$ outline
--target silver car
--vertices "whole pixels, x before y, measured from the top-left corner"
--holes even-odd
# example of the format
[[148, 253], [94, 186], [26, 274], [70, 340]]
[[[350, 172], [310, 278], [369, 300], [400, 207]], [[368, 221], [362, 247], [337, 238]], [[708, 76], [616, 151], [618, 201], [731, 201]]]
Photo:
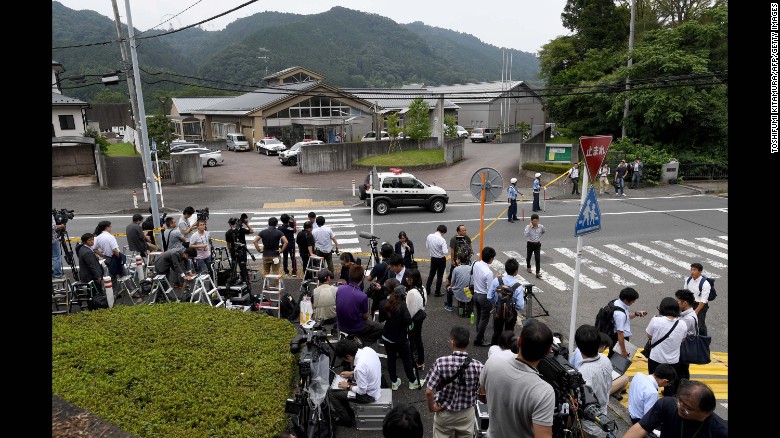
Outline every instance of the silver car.
[[268, 156], [272, 154], [276, 155], [280, 152], [286, 150], [284, 143], [277, 139], [272, 137], [270, 138], [264, 138], [257, 142], [256, 143], [256, 148], [259, 153], [264, 153]]
[[213, 150], [206, 148], [193, 148], [185, 150], [188, 152], [199, 152], [201, 160], [203, 166], [211, 167], [215, 167], [219, 163], [223, 163], [224, 161], [222, 157], [221, 152], [217, 150]]

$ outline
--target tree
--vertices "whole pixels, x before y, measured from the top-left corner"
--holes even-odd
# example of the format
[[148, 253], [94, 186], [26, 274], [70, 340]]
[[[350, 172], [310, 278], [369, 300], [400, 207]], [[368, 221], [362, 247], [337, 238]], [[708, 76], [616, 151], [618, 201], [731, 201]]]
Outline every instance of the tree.
[[576, 34], [575, 45], [578, 53], [583, 54], [589, 49], [596, 48], [609, 48], [624, 47], [628, 37], [630, 16], [630, 11], [623, 6], [616, 6], [613, 0], [568, 0], [561, 15], [563, 25]]
[[392, 153], [398, 146], [398, 138], [399, 134], [403, 131], [403, 127], [399, 126], [399, 119], [396, 113], [392, 113], [387, 117], [386, 121], [387, 127], [387, 131], [391, 139], [390, 145], [389, 146], [388, 153]]
[[109, 143], [107, 138], [103, 136], [96, 130], [93, 128], [89, 127], [84, 131], [84, 136], [93, 138], [98, 145], [100, 149], [103, 154], [107, 153], [108, 149], [110, 143]]
[[444, 121], [445, 127], [444, 132], [445, 138], [448, 137], [452, 138], [457, 136], [457, 132], [456, 121], [455, 117], [452, 115], [444, 115]]
[[168, 159], [170, 155], [168, 142], [174, 133], [174, 129], [169, 120], [165, 115], [157, 114], [147, 118], [147, 126], [150, 144], [153, 140], [157, 146], [158, 152], [158, 158], [163, 159]]
[[418, 145], [418, 149], [421, 148], [421, 141], [430, 137], [431, 129], [429, 118], [430, 106], [421, 98], [415, 98], [410, 104], [405, 119], [405, 134], [407, 137], [417, 141]]

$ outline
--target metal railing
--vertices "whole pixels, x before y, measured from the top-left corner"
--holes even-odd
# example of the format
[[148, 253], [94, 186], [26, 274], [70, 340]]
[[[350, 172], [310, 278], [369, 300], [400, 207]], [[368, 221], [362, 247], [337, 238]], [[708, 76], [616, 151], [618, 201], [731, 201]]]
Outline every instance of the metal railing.
[[679, 163], [679, 177], [683, 178], [683, 180], [728, 180], [728, 166], [721, 164], [699, 163]]

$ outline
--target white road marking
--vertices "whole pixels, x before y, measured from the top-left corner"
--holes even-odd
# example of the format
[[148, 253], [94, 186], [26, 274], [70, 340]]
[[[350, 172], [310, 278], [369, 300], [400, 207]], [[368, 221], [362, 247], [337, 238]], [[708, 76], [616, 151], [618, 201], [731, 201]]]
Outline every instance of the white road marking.
[[681, 274], [655, 262], [629, 251], [618, 245], [608, 244], [604, 246], [646, 266], [678, 279], [684, 278]]
[[720, 405], [727, 409], [728, 409], [728, 402], [721, 402]]
[[655, 278], [615, 258], [592, 246], [585, 246], [583, 249], [601, 259], [645, 281], [655, 284], [660, 284], [664, 282]]
[[358, 247], [353, 247], [355, 248], [339, 248], [340, 252], [340, 253], [349, 252], [354, 254], [357, 253], [364, 252], [362, 248]]
[[[637, 285], [636, 284], [615, 273], [612, 273], [606, 269], [594, 265], [593, 261], [585, 258], [581, 258], [583, 264], [594, 272], [604, 276], [611, 277], [614, 282], [625, 287]], [[558, 252], [576, 261], [576, 253], [567, 248], [553, 248]]]
[[[580, 282], [585, 285], [592, 289], [599, 289], [607, 287], [591, 279], [580, 272], [579, 279]], [[553, 266], [560, 270], [574, 279], [575, 275], [575, 270], [564, 263], [554, 263], [550, 265]], [[546, 279], [547, 275], [542, 277]]]
[[326, 226], [328, 226], [333, 229], [338, 228], [354, 228], [357, 226], [353, 223], [339, 223], [337, 224], [326, 224]]
[[[701, 259], [701, 255], [696, 254], [663, 241], [652, 241], [653, 243], [663, 247], [667, 249], [685, 256], [695, 260]], [[704, 258], [703, 263], [719, 269], [726, 269], [727, 265], [717, 261], [708, 258]], [[685, 262], [683, 267], [690, 271], [690, 262]], [[718, 278], [715, 274], [709, 273], [711, 274], [704, 274], [708, 277]]]
[[[542, 271], [543, 276], [542, 281], [546, 282], [557, 289], [561, 291], [565, 291], [572, 290], [568, 287], [567, 283], [550, 274], [546, 271]], [[542, 291], [537, 289], [538, 291], [540, 292]]]
[[359, 243], [359, 239], [357, 238], [351, 238], [349, 239], [337, 239], [339, 243], [339, 245], [346, 244], [354, 244]]
[[526, 259], [526, 258], [519, 253], [515, 251], [503, 251], [504, 254], [509, 258], [514, 258], [519, 262]]
[[675, 239], [674, 241], [679, 243], [696, 249], [702, 252], [716, 256], [728, 260], [728, 255], [716, 250], [709, 249], [704, 247], [699, 244], [683, 239]]
[[723, 249], [728, 250], [728, 244], [723, 243], [709, 238], [697, 238], [695, 239]]
[[728, 241], [728, 236], [717, 236], [721, 239]]

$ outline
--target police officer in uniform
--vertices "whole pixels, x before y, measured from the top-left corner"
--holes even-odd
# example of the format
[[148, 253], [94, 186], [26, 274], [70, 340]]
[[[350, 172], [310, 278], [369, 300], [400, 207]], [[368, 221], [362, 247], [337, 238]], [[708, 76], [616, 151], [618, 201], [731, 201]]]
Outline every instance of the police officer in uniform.
[[535, 177], [533, 184], [533, 204], [532, 211], [534, 212], [541, 211], [540, 202], [539, 198], [540, 198], [541, 185], [540, 181], [541, 173], [537, 173], [533, 176]]
[[510, 178], [510, 185], [507, 190], [508, 194], [508, 200], [509, 204], [508, 213], [508, 222], [513, 223], [518, 219], [516, 215], [517, 211], [517, 198], [518, 192], [516, 186], [517, 178]]

